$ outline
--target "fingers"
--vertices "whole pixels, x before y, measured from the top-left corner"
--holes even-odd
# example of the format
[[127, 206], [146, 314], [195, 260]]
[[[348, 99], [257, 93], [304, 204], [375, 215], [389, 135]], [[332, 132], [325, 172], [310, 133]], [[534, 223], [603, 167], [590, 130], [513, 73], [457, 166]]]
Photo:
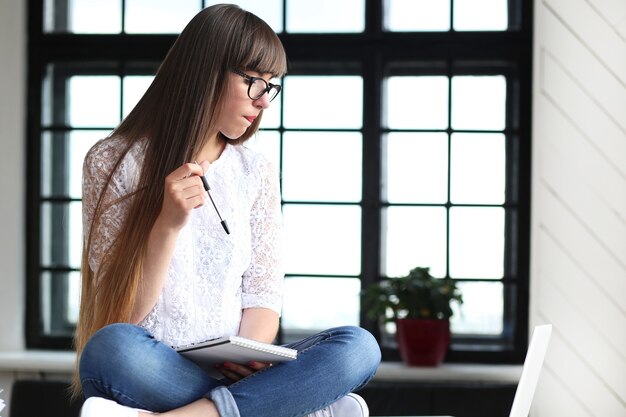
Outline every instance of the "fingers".
[[226, 377], [234, 381], [237, 381], [251, 375], [256, 372], [271, 366], [271, 364], [262, 362], [250, 361], [247, 366], [230, 362], [226, 362], [220, 365], [217, 365], [216, 368]]
[[273, 365], [270, 363], [260, 362], [256, 361], [252, 361], [248, 363], [248, 367], [249, 367], [257, 371], [264, 369], [268, 367], [270, 367]]
[[210, 165], [210, 164], [207, 160], [203, 160], [205, 161], [200, 162], [199, 166], [200, 165], [204, 173], [206, 173]]
[[200, 179], [198, 176], [178, 180], [166, 179], [166, 194], [182, 208], [188, 206], [193, 207], [199, 203], [203, 203], [204, 201], [205, 192]]
[[203, 166], [195, 163], [187, 163], [182, 165], [165, 178], [163, 205], [160, 215], [164, 224], [177, 229], [182, 228], [186, 223], [192, 210], [205, 204], [206, 193], [200, 177], [205, 172]]
[[205, 171], [201, 165], [194, 163], [185, 163], [178, 168], [170, 174], [167, 178], [169, 178], [172, 180], [183, 180], [189, 177], [194, 176], [203, 176]]
[[225, 377], [230, 380], [234, 382], [238, 381], [243, 378], [243, 377], [225, 368], [224, 366], [216, 365], [215, 367], [217, 370], [219, 372]]

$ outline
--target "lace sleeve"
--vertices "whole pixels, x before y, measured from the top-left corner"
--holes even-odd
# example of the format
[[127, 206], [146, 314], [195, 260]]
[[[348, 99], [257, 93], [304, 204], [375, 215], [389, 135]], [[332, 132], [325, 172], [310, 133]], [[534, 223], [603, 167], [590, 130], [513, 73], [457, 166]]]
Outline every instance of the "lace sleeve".
[[130, 201], [126, 199], [118, 202], [119, 198], [129, 193], [130, 188], [129, 165], [135, 166], [129, 152], [114, 174], [105, 191], [104, 189], [106, 180], [119, 156], [120, 144], [112, 139], [105, 139], [94, 145], [85, 157], [83, 168], [82, 199], [83, 209], [83, 240], [86, 245], [92, 223], [96, 206], [101, 193], [105, 192], [102, 204], [103, 211], [98, 223], [94, 225], [95, 229], [91, 244], [88, 250], [89, 267], [97, 275], [103, 256], [111, 247], [127, 215]]
[[270, 162], [264, 159], [258, 165], [261, 175], [261, 182], [259, 191], [251, 210], [250, 222], [251, 226], [252, 254], [251, 264], [243, 276], [243, 308], [260, 307], [272, 309], [280, 314], [282, 298], [284, 276], [281, 263], [282, 247], [281, 231], [282, 227], [281, 202], [279, 185], [277, 172]]

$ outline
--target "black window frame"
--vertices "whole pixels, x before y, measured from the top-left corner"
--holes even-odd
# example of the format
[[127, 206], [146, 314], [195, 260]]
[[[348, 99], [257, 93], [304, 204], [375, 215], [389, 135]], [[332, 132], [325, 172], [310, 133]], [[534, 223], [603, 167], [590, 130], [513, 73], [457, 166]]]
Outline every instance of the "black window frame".
[[[290, 64], [290, 74], [360, 74], [363, 78], [363, 168], [361, 268], [360, 278], [364, 287], [381, 279], [381, 209], [388, 204], [381, 201], [382, 135], [388, 130], [382, 127], [382, 79], [391, 74], [414, 74], [415, 64], [424, 67], [427, 72], [450, 76], [470, 74], [504, 74], [507, 78], [507, 126], [504, 132], [507, 140], [507, 205], [512, 204], [515, 210], [507, 211], [506, 226], [504, 287], [505, 291], [504, 333], [502, 338], [455, 338], [446, 362], [522, 363], [526, 350], [528, 334], [530, 239], [531, 88], [532, 74], [532, 0], [509, 0], [509, 31], [498, 32], [386, 32], [383, 27], [383, 0], [365, 0], [365, 32], [356, 34], [304, 34], [280, 33]], [[41, 252], [40, 248], [41, 208], [41, 148], [42, 81], [49, 63], [78, 62], [121, 62], [111, 73], [122, 75], [133, 73], [135, 66], [125, 66], [125, 62], [152, 64], [161, 61], [177, 36], [168, 34], [118, 34], [96, 35], [43, 32], [43, 0], [29, 0], [28, 43], [27, 187], [26, 338], [28, 348], [71, 349], [71, 337], [44, 335], [41, 317]], [[377, 324], [368, 318], [362, 308], [361, 325], [371, 331], [381, 340], [381, 334]], [[383, 357], [387, 360], [399, 360], [395, 347], [383, 344]], [[64, 267], [44, 268], [52, 273], [72, 270]], [[72, 199], [51, 197], [46, 201], [66, 202]], [[48, 130], [62, 132], [70, 128], [60, 125]], [[63, 286], [55, 290], [63, 295]]]

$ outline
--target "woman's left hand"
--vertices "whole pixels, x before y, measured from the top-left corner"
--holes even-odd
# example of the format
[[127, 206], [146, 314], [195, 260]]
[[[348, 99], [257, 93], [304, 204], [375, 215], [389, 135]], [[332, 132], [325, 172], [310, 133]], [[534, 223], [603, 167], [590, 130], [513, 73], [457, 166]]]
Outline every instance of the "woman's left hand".
[[220, 365], [216, 366], [217, 370], [221, 373], [227, 378], [233, 381], [238, 381], [272, 365], [268, 363], [252, 361], [245, 365], [230, 362], [226, 362]]

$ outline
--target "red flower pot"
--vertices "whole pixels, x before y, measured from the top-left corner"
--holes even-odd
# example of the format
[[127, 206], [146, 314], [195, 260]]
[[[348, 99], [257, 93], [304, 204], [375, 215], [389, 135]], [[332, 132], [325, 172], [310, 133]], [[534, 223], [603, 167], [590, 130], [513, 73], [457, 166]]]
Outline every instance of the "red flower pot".
[[437, 366], [443, 361], [450, 343], [450, 329], [448, 320], [428, 319], [398, 319], [396, 322], [397, 328], [396, 337], [400, 353], [404, 362], [410, 366]]

